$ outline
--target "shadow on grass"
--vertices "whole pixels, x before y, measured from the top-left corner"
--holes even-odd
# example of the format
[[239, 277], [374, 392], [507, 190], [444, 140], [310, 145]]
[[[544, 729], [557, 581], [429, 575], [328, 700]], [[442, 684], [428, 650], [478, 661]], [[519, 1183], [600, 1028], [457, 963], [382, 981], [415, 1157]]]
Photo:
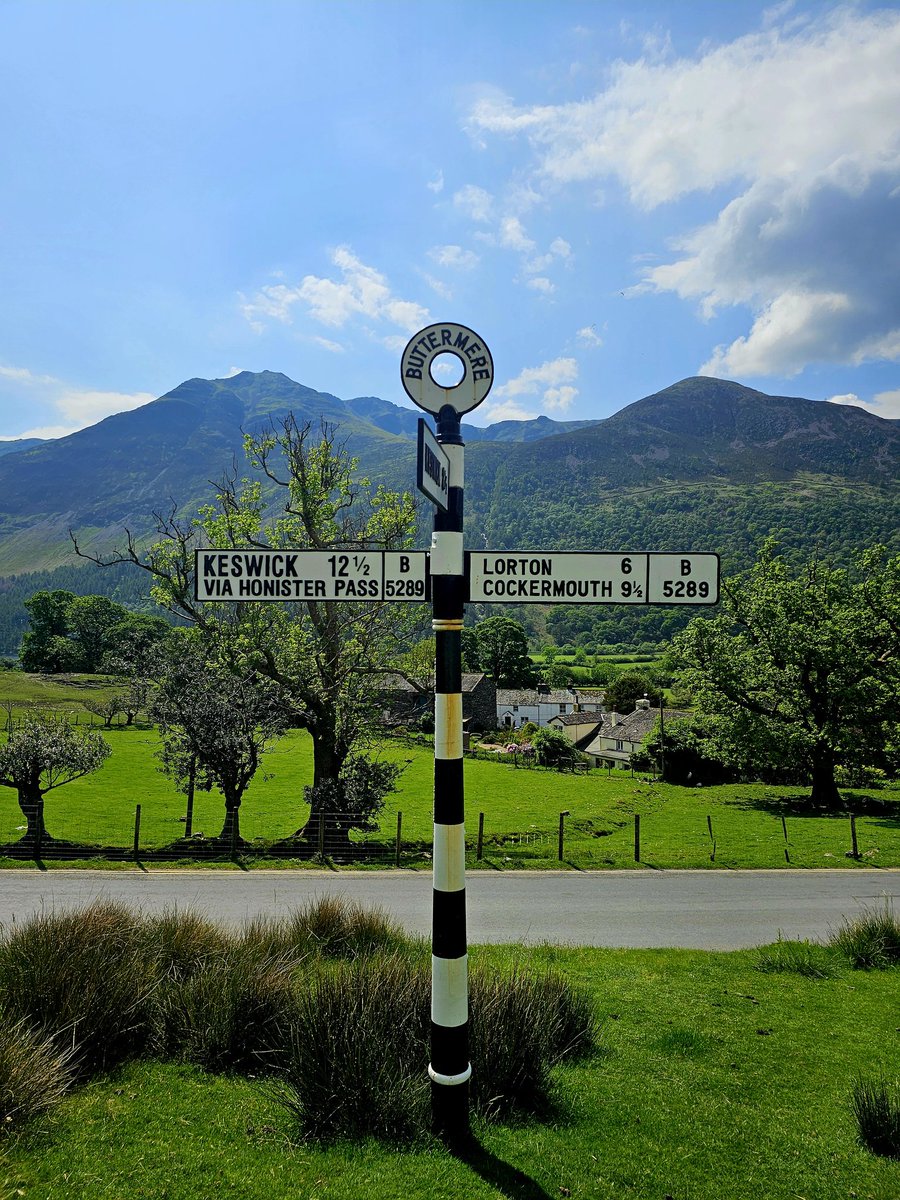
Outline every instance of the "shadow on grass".
[[839, 809], [812, 807], [808, 796], [795, 796], [773, 795], [733, 798], [724, 801], [725, 806], [748, 811], [763, 812], [776, 817], [809, 818], [827, 818], [845, 820], [851, 815], [882, 818], [875, 823], [891, 828], [900, 827], [900, 801], [853, 791], [844, 791], [842, 795], [843, 807]]
[[455, 1158], [467, 1166], [484, 1181], [493, 1187], [508, 1200], [549, 1200], [551, 1194], [527, 1174], [498, 1157], [485, 1147], [472, 1135], [463, 1142], [454, 1143], [448, 1147]]

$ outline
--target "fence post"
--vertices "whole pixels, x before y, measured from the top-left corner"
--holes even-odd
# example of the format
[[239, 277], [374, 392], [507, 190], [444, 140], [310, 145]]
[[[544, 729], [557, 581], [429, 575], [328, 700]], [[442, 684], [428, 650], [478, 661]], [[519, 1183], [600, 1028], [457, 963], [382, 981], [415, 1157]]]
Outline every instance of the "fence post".
[[325, 855], [325, 814], [320, 812], [318, 822], [318, 854], [323, 860]]
[[859, 859], [856, 824], [856, 819], [855, 815], [851, 814], [850, 818], [851, 840], [852, 844], [851, 857], [855, 859]]
[[563, 862], [564, 852], [564, 820], [566, 816], [570, 815], [569, 810], [565, 810], [559, 813], [558, 848], [558, 860]]
[[402, 811], [398, 810], [397, 817], [396, 842], [395, 849], [395, 867], [399, 868], [401, 860], [401, 841], [402, 819]]
[[484, 822], [484, 813], [480, 811], [479, 815], [478, 832], [476, 852], [476, 860], [481, 861], [483, 857], [483, 844]]
[[185, 838], [190, 838], [192, 834], [193, 813], [196, 773], [196, 756], [192, 755], [190, 761], [186, 799]]
[[133, 856], [136, 862], [139, 857], [139, 846], [141, 815], [141, 805], [137, 804], [135, 808], [134, 834], [133, 847]]
[[634, 861], [639, 863], [641, 854], [640, 841], [640, 814], [635, 813], [634, 816]]
[[788, 836], [785, 817], [783, 814], [781, 818], [784, 840], [784, 853], [786, 862], [790, 863], [788, 844]]

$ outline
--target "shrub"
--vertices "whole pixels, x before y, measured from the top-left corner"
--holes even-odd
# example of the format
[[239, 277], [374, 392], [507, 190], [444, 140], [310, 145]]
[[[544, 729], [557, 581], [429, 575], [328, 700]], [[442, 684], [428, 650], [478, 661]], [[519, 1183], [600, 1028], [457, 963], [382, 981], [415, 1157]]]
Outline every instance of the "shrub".
[[25, 1020], [10, 1021], [0, 1012], [0, 1127], [6, 1130], [15, 1129], [22, 1123], [50, 1108], [62, 1098], [71, 1083], [73, 1074], [69, 1054], [58, 1049], [49, 1035], [37, 1033]]
[[859, 1143], [874, 1153], [893, 1158], [900, 1158], [900, 1086], [895, 1083], [891, 1086], [883, 1078], [872, 1081], [858, 1080], [853, 1086], [851, 1102], [857, 1125]]
[[11, 932], [0, 948], [0, 985], [4, 1006], [12, 1020], [25, 1019], [54, 1038], [57, 1047], [71, 1047], [78, 1074], [88, 1074], [111, 1066], [140, 1050], [146, 1039], [154, 975], [144, 953], [138, 920], [122, 905], [98, 900], [82, 909], [34, 916]]
[[754, 968], [765, 973], [792, 973], [812, 978], [831, 978], [836, 972], [833, 960], [828, 950], [821, 945], [807, 941], [782, 940], [780, 937], [775, 943], [759, 948]]
[[286, 1062], [278, 1094], [305, 1136], [325, 1140], [371, 1134], [393, 1140], [409, 1140], [428, 1128], [429, 1089], [427, 1075], [429, 1024], [429, 975], [423, 964], [415, 964], [406, 956], [395, 955], [320, 966], [304, 991], [300, 991], [286, 1049]]
[[284, 962], [263, 958], [240, 947], [231, 947], [212, 959], [206, 959], [194, 973], [172, 979], [157, 995], [152, 1043], [157, 1054], [187, 1061], [213, 1071], [231, 1070], [248, 1072], [273, 1068], [293, 1015], [293, 988], [290, 973]]
[[474, 1108], [487, 1117], [499, 1117], [516, 1108], [537, 1112], [548, 1101], [551, 1066], [565, 1059], [590, 1050], [594, 1044], [594, 1018], [588, 1001], [559, 974], [538, 975], [520, 970], [500, 974], [477, 971], [472, 974], [470, 1040], [473, 1069], [471, 1091]]
[[379, 908], [368, 908], [348, 901], [343, 896], [324, 896], [311, 901], [288, 919], [285, 926], [288, 945], [292, 948], [330, 957], [355, 957], [409, 946], [410, 942], [400, 927]]
[[[429, 1123], [428, 1085], [430, 980], [426, 964], [398, 954], [333, 964], [310, 979], [309, 988], [298, 996], [296, 1023], [291, 1027], [287, 1065], [279, 1093], [305, 1136], [323, 1139], [370, 1134], [401, 1141], [425, 1131]], [[594, 1022], [589, 1003], [560, 976], [517, 971], [499, 974], [479, 971], [472, 973], [470, 1036], [473, 1108], [486, 1117], [498, 1117], [516, 1108], [537, 1112], [548, 1100], [550, 1067], [568, 1057], [588, 1050], [594, 1045]]]
[[865, 908], [860, 916], [846, 920], [838, 931], [830, 937], [830, 943], [846, 956], [853, 968], [860, 969], [885, 969], [900, 963], [900, 922], [895, 918], [889, 900], [881, 910]]
[[138, 930], [143, 952], [153, 964], [154, 972], [159, 980], [186, 978], [194, 974], [210, 959], [223, 952], [228, 940], [219, 927], [202, 915], [191, 909], [181, 910], [174, 909], [143, 919]]

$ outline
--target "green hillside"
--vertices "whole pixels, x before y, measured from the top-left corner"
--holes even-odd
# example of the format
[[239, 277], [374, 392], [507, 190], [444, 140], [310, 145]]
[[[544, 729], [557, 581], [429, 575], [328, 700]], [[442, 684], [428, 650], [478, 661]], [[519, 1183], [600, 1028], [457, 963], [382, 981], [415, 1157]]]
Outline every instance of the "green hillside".
[[[883, 420], [861, 409], [794, 397], [773, 397], [726, 380], [690, 378], [629, 405], [605, 420], [576, 427], [548, 421], [506, 422], [467, 434], [466, 479], [467, 544], [503, 549], [720, 552], [726, 571], [747, 567], [762, 539], [773, 533], [789, 554], [848, 562], [857, 549], [880, 541], [900, 551], [900, 422]], [[415, 476], [415, 412], [369, 396], [346, 402], [271, 372], [245, 372], [224, 380], [191, 379], [145, 407], [117, 415], [68, 437], [0, 457], [0, 652], [14, 653], [25, 621], [20, 601], [37, 587], [60, 586], [79, 592], [118, 590], [117, 598], [139, 604], [142, 581], [124, 574], [108, 575], [82, 564], [72, 552], [70, 527], [92, 551], [121, 544], [125, 527], [146, 538], [154, 529], [154, 514], [175, 508], [186, 518], [213, 495], [213, 482], [229, 471], [245, 472], [241, 437], [292, 411], [300, 421], [335, 423], [366, 475], [395, 489], [412, 490]], [[533, 631], [587, 643], [658, 641], [683, 624], [690, 610], [593, 608], [521, 609]], [[420, 545], [427, 545], [429, 513], [423, 502]]]

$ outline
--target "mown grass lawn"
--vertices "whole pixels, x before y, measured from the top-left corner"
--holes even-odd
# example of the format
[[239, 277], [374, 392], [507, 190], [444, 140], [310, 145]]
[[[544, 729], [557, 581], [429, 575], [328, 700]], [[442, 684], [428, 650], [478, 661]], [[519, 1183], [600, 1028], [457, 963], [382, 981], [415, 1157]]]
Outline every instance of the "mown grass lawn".
[[498, 963], [516, 960], [557, 969], [589, 990], [596, 1006], [601, 1048], [590, 1060], [556, 1070], [553, 1106], [543, 1119], [477, 1128], [484, 1153], [475, 1164], [461, 1161], [429, 1141], [399, 1149], [372, 1141], [327, 1147], [301, 1143], [265, 1081], [209, 1075], [192, 1066], [136, 1063], [75, 1092], [30, 1134], [7, 1140], [0, 1169], [4, 1197], [199, 1200], [222, 1194], [257, 1200], [296, 1197], [344, 1200], [531, 1198], [570, 1196], [596, 1200], [847, 1200], [895, 1200], [900, 1193], [900, 1164], [860, 1148], [848, 1099], [854, 1078], [898, 1074], [898, 971], [854, 972], [843, 966], [826, 979], [758, 972], [756, 951], [728, 953], [543, 948], [475, 947], [472, 958]]
[[[796, 806], [806, 789], [744, 784], [694, 789], [658, 783], [622, 772], [575, 774], [522, 768], [503, 762], [467, 758], [465, 768], [469, 861], [474, 868], [479, 813], [484, 813], [483, 867], [494, 869], [715, 868], [852, 867], [850, 822], [846, 816], [801, 816]], [[97, 773], [47, 794], [45, 815], [48, 829], [57, 838], [102, 845], [132, 845], [135, 805], [141, 804], [141, 845], [147, 848], [169, 844], [184, 832], [185, 800], [158, 769], [156, 730], [145, 727], [116, 727], [103, 731], [114, 751]], [[269, 842], [290, 835], [304, 824], [308, 811], [302, 792], [312, 778], [312, 748], [307, 733], [293, 730], [270, 750], [246, 795], [241, 812], [242, 836]], [[378, 751], [403, 767], [397, 792], [389, 797], [373, 840], [383, 845], [383, 861], [393, 864], [398, 810], [401, 814], [406, 865], [428, 866], [421, 852], [430, 848], [433, 762], [430, 746], [387, 739]], [[900, 788], [894, 787], [867, 796], [847, 795], [848, 807], [864, 814], [873, 802], [885, 810], [857, 818], [857, 839], [861, 866], [900, 866]], [[193, 829], [212, 837], [221, 831], [223, 802], [217, 791], [195, 794]], [[0, 789], [0, 841], [15, 841], [24, 822], [12, 789]], [[558, 860], [559, 814], [566, 809], [563, 863]], [[634, 816], [640, 814], [641, 862], [634, 859]]]

